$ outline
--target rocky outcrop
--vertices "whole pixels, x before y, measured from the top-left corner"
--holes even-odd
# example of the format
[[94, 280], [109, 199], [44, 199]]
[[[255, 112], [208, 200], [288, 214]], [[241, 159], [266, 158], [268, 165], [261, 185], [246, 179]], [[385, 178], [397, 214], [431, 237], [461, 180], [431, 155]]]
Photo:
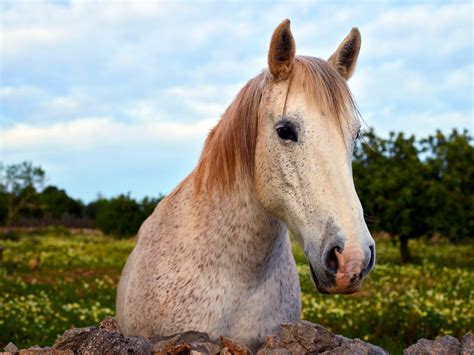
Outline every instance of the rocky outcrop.
[[457, 339], [451, 336], [444, 336], [434, 340], [421, 339], [416, 343], [404, 350], [404, 355], [424, 355], [447, 354], [451, 354], [474, 355], [474, 333], [468, 333], [462, 338], [461, 342]]
[[275, 335], [269, 336], [256, 355], [285, 354], [369, 354], [378, 355], [387, 354], [387, 352], [379, 347], [362, 341], [358, 339], [349, 339], [339, 335], [336, 335], [319, 325], [304, 321], [293, 323], [280, 325], [280, 332]]
[[[251, 351], [244, 345], [222, 336], [217, 340], [211, 340], [206, 333], [191, 331], [168, 336], [148, 338], [142, 337], [129, 337], [122, 334], [115, 320], [111, 317], [106, 317], [98, 327], [75, 328], [67, 330], [55, 343], [52, 347], [32, 347], [28, 349], [19, 350], [13, 343], [9, 343], [1, 354], [51, 354], [55, 355], [64, 354], [144, 354], [167, 355], [202, 355], [206, 354], [221, 355], [252, 355]], [[319, 325], [304, 321], [300, 321], [295, 323], [281, 324], [279, 331], [275, 334], [268, 336], [257, 352], [257, 355], [323, 354], [364, 354], [371, 355], [388, 354], [382, 348], [357, 339], [350, 339], [333, 333]], [[445, 336], [434, 341], [422, 339], [405, 350], [403, 354], [474, 354], [474, 336], [471, 332], [463, 337], [462, 341], [450, 336]]]
[[474, 355], [474, 334], [472, 333], [466, 333], [462, 340], [461, 349], [461, 354], [464, 355]]

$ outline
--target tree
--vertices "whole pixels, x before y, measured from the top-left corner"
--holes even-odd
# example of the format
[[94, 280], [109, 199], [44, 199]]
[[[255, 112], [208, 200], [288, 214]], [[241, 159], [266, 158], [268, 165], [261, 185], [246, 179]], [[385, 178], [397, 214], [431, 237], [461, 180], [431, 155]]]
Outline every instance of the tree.
[[66, 191], [55, 186], [47, 186], [42, 192], [37, 195], [37, 201], [42, 217], [50, 217], [58, 220], [65, 216], [82, 217], [83, 215], [84, 206], [80, 200], [76, 200], [67, 195]]
[[161, 195], [157, 198], [144, 197], [139, 203], [128, 194], [108, 199], [99, 196], [98, 199], [88, 204], [85, 208], [85, 216], [94, 220], [97, 227], [106, 234], [110, 234], [118, 236], [126, 236], [136, 234], [143, 221], [153, 212], [158, 203], [165, 197]]
[[95, 220], [97, 227], [107, 234], [111, 234], [119, 236], [126, 236], [135, 234], [138, 230], [145, 218], [138, 203], [128, 195], [120, 195], [117, 197], [109, 199], [111, 200], [101, 199], [95, 202]]
[[426, 183], [424, 165], [420, 159], [414, 136], [405, 137], [403, 133], [390, 133], [388, 140], [376, 136], [373, 131], [369, 131], [364, 137], [368, 144], [360, 144], [355, 147], [353, 164], [355, 184], [366, 213], [373, 218], [373, 229], [388, 232], [399, 240], [401, 260], [403, 264], [411, 259], [407, 240], [426, 234], [429, 230], [426, 221], [426, 211], [424, 207], [426, 199], [425, 187]]
[[144, 219], [151, 215], [158, 204], [164, 197], [165, 196], [161, 195], [157, 198], [149, 197], [144, 197], [140, 203], [140, 208], [142, 212]]
[[45, 181], [45, 172], [41, 167], [35, 166], [30, 162], [25, 161], [19, 164], [5, 165], [0, 162], [0, 191], [6, 203], [6, 211], [7, 209], [5, 225], [8, 227], [11, 226], [15, 218], [20, 211], [26, 207], [28, 207], [36, 193], [37, 190], [41, 189]]
[[431, 232], [443, 235], [453, 241], [457, 241], [463, 238], [474, 236], [474, 148], [472, 144], [473, 138], [465, 131], [461, 133], [454, 129], [447, 137], [439, 131], [425, 139], [421, 140], [422, 153], [426, 155], [426, 163], [428, 182], [427, 192], [428, 196], [427, 206], [431, 212], [427, 219], [427, 224], [431, 227]]

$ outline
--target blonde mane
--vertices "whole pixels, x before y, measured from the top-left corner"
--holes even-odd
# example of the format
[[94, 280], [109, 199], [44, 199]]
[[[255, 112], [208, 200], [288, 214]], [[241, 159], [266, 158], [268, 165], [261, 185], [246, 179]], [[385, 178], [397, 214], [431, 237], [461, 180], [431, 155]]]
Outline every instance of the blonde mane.
[[[203, 188], [210, 192], [215, 189], [222, 193], [234, 188], [239, 179], [252, 180], [254, 172], [254, 161], [257, 136], [258, 118], [259, 107], [264, 90], [272, 78], [268, 71], [264, 71], [246, 84], [223, 114], [221, 119], [208, 135], [199, 161], [194, 173], [195, 191], [199, 192]], [[348, 114], [357, 114], [355, 103], [346, 82], [328, 62], [322, 59], [312, 57], [296, 56], [294, 65], [291, 75], [291, 90], [304, 90], [308, 100], [314, 100], [324, 115], [337, 119], [342, 130], [342, 124], [347, 118]]]

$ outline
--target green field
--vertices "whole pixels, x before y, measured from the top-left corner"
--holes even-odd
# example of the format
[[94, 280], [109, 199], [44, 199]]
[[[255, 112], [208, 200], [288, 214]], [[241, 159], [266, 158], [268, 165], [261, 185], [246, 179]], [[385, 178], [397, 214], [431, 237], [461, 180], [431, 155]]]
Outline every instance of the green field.
[[[314, 290], [309, 277], [306, 261], [300, 250], [295, 246], [294, 252], [300, 273], [303, 295], [303, 318], [319, 323], [343, 335], [360, 338], [379, 345], [394, 353], [399, 353], [405, 347], [422, 337], [431, 338], [446, 334], [459, 336], [474, 328], [474, 244], [451, 244], [440, 241], [412, 241], [410, 245], [416, 263], [404, 266], [399, 265], [397, 247], [388, 241], [382, 240], [377, 243], [377, 264], [361, 291], [354, 295], [321, 295]], [[114, 314], [115, 290], [123, 264], [134, 243], [133, 239], [117, 240], [97, 234], [77, 234], [62, 230], [52, 230], [41, 233], [13, 235], [11, 240], [0, 240], [5, 249], [0, 270], [0, 350], [10, 341], [21, 347], [33, 345], [50, 345], [66, 328], [93, 325], [106, 316]]]

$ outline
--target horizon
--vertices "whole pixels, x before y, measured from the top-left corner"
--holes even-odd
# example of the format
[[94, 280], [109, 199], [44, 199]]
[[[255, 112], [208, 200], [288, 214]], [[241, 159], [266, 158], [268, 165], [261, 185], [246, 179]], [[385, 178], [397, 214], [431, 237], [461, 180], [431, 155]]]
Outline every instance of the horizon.
[[454, 128], [473, 132], [473, 3], [467, 2], [406, 4], [402, 2], [349, 4], [314, 3], [310, 2], [268, 4], [204, 3], [197, 4], [140, 2], [109, 3], [72, 1], [30, 3], [6, 1], [0, 4], [1, 53], [0, 120], [1, 159], [6, 165], [28, 160], [44, 168], [51, 184], [67, 191], [68, 195], [87, 203], [95, 199], [99, 193], [108, 198], [129, 192], [136, 199], [168, 194], [195, 166], [207, 134], [243, 85], [265, 68], [269, 41], [274, 28], [285, 18], [290, 18], [298, 54], [328, 58], [353, 27], [359, 27], [362, 35], [362, 47], [354, 76], [348, 83], [364, 120], [381, 136], [400, 131], [420, 137], [435, 133], [436, 128], [447, 134]]

